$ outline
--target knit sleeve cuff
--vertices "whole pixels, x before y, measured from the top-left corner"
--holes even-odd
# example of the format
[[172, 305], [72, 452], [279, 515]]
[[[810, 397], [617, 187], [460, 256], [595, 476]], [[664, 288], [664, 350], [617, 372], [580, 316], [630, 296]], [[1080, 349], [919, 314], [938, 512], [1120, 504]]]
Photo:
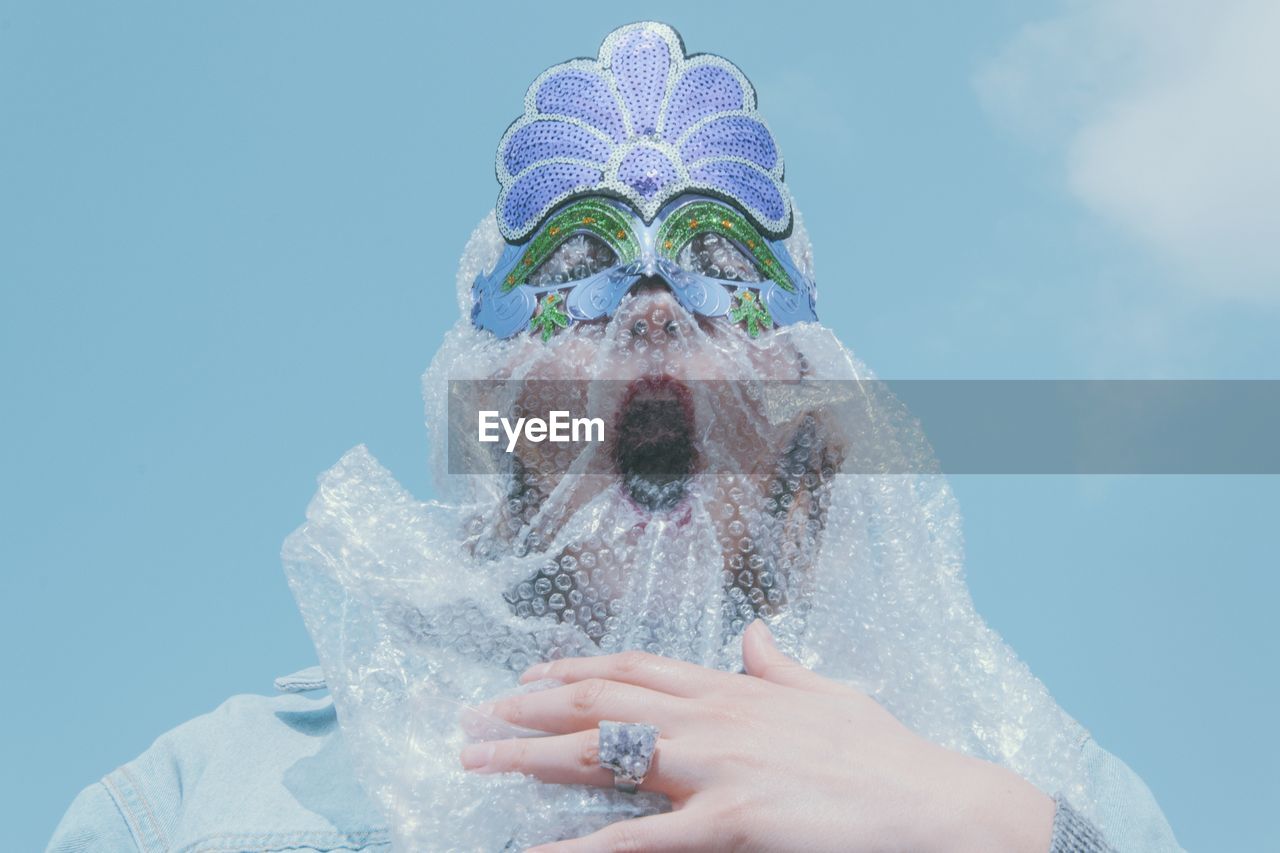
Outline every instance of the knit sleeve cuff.
[[1108, 844], [1100, 831], [1090, 822], [1074, 810], [1060, 793], [1055, 798], [1056, 809], [1053, 824], [1051, 845], [1049, 853], [1115, 853], [1114, 849]]

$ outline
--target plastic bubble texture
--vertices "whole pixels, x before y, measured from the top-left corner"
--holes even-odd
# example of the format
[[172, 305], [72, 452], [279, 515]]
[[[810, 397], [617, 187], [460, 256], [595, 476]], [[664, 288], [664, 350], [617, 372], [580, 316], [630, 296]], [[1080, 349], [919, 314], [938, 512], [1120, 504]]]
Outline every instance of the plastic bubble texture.
[[[871, 375], [824, 326], [800, 322], [753, 339], [727, 320], [692, 317], [661, 287], [631, 293], [612, 319], [574, 325], [545, 344], [530, 334], [499, 341], [468, 322], [470, 283], [498, 259], [504, 242], [492, 213], [473, 233], [457, 273], [460, 316], [423, 378], [438, 502], [420, 502], [360, 446], [323, 475], [304, 522], [283, 547], [287, 575], [315, 644], [360, 781], [384, 812], [400, 850], [509, 850], [585, 834], [614, 821], [670, 808], [661, 795], [544, 783], [518, 774], [478, 775], [463, 771], [457, 753], [472, 738], [533, 735], [467, 710], [516, 688], [527, 665], [560, 657], [642, 649], [729, 671], [741, 670], [741, 633], [753, 618], [767, 619], [781, 648], [821, 674], [869, 692], [907, 725], [939, 744], [1006, 765], [1049, 793], [1061, 793], [1105, 831], [1105, 816], [1085, 794], [1077, 755], [1086, 735], [975, 611], [962, 576], [961, 518], [941, 474], [849, 474], [850, 460], [869, 454], [918, 457], [910, 470], [930, 471], [931, 451], [911, 419], [896, 411], [873, 412], [857, 433], [826, 416], [820, 400], [765, 406], [751, 384], [799, 377], [867, 381]], [[513, 466], [496, 454], [491, 472], [450, 475], [445, 452], [449, 379], [611, 378], [610, 388], [659, 376], [663, 394], [678, 386], [682, 416], [664, 419], [691, 461], [685, 476], [658, 478], [625, 468], [627, 455], [607, 445], [539, 446]], [[798, 217], [788, 247], [807, 275], [813, 260]], [[583, 403], [621, 423], [627, 403], [611, 397]], [[579, 474], [595, 465], [616, 477]], [[746, 380], [740, 386], [693, 380]], [[580, 453], [568, 464], [555, 453]]]

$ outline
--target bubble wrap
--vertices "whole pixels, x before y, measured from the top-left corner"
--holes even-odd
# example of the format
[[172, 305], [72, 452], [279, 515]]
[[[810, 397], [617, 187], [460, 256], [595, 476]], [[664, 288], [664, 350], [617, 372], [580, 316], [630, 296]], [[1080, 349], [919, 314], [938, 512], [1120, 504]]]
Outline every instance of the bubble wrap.
[[[510, 850], [590, 832], [609, 822], [670, 808], [661, 795], [547, 784], [519, 775], [468, 775], [457, 756], [469, 738], [532, 735], [479, 715], [473, 707], [516, 688], [518, 673], [536, 661], [638, 648], [733, 672], [741, 668], [740, 634], [751, 619], [766, 618], [781, 648], [820, 673], [866, 690], [913, 730], [944, 746], [1004, 764], [1050, 793], [1064, 792], [1086, 816], [1095, 810], [1079, 783], [1078, 748], [1085, 734], [975, 611], [963, 579], [960, 517], [942, 476], [841, 473], [857, 454], [910, 455], [927, 471], [928, 444], [901, 411], [873, 411], [857, 432], [825, 415], [821, 400], [769, 406], [749, 391], [733, 396], [724, 385], [690, 383], [687, 428], [701, 466], [687, 477], [664, 481], [624, 472], [605, 445], [547, 446], [484, 473], [450, 474], [445, 456], [449, 379], [674, 377], [681, 380], [870, 379], [868, 371], [824, 327], [802, 322], [754, 339], [727, 321], [691, 317], [660, 289], [632, 294], [608, 323], [583, 323], [545, 343], [528, 334], [501, 341], [467, 323], [471, 280], [494, 264], [504, 243], [492, 214], [475, 230], [457, 271], [460, 315], [423, 379], [439, 502], [418, 502], [361, 446], [323, 475], [304, 524], [284, 544], [286, 572], [319, 655], [360, 780], [384, 811], [400, 850]], [[797, 221], [789, 248], [808, 274], [812, 262], [802, 222]], [[598, 463], [620, 468], [616, 478], [579, 475]], [[551, 454], [578, 453], [569, 464]]]

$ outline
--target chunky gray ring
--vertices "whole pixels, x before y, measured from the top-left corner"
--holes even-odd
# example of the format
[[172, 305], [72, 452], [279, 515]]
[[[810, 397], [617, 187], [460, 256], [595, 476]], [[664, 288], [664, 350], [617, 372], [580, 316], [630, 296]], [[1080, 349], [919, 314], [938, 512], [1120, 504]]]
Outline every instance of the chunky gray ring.
[[599, 721], [599, 764], [614, 773], [614, 788], [625, 793], [634, 793], [648, 771], [656, 747], [659, 731], [657, 727], [648, 724]]

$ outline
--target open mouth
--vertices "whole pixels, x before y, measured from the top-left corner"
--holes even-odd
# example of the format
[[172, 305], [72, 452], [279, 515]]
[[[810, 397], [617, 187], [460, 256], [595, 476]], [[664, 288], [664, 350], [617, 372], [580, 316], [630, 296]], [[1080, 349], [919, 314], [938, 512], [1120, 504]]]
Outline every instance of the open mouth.
[[651, 512], [669, 511], [683, 500], [697, 460], [694, 438], [693, 410], [688, 387], [669, 377], [637, 380], [628, 387], [614, 430], [613, 461], [626, 493], [639, 506]]

